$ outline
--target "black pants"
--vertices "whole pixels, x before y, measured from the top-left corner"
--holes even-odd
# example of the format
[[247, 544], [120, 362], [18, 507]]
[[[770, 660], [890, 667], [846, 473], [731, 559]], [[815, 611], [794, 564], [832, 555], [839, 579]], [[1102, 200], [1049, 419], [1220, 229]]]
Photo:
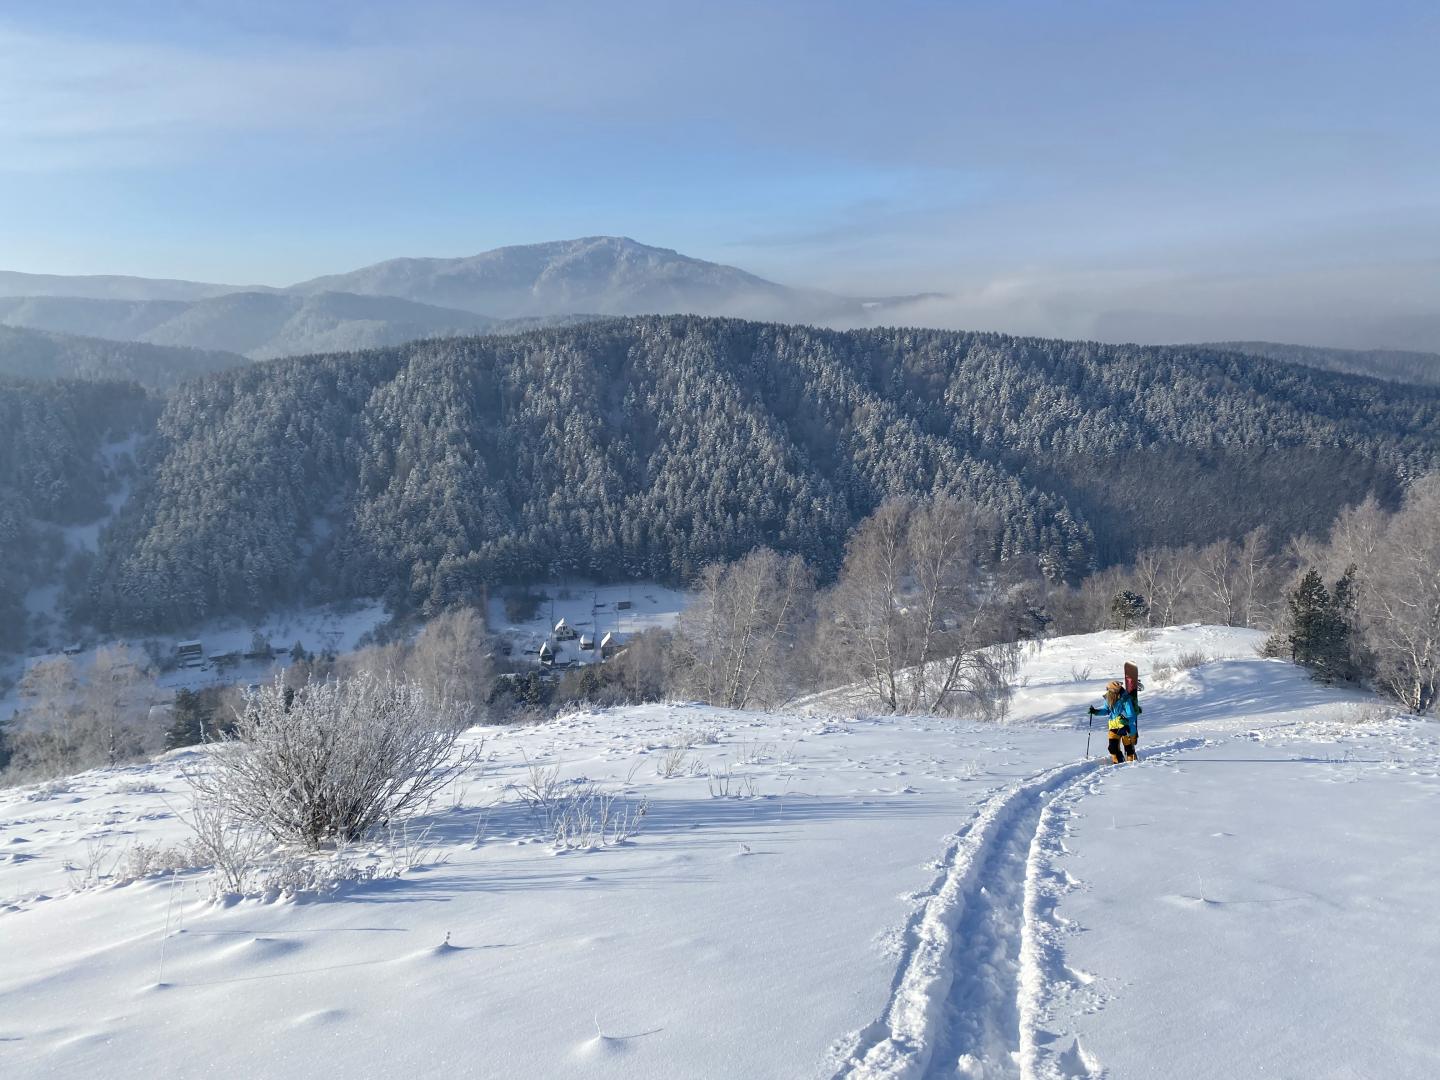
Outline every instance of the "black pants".
[[1113, 732], [1107, 742], [1107, 748], [1114, 763], [1119, 763], [1124, 760], [1136, 761], [1136, 737], [1125, 736], [1122, 743], [1122, 733]]

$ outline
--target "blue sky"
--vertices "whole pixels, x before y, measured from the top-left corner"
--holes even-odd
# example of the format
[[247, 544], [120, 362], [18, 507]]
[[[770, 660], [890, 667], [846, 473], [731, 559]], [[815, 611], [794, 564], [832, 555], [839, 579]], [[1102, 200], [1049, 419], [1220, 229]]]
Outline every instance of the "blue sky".
[[932, 321], [1102, 337], [1153, 324], [1151, 336], [1252, 336], [1252, 329], [1358, 344], [1407, 345], [1440, 296], [1440, 6], [1433, 3], [916, 2], [858, 3], [195, 3], [6, 0], [0, 21], [0, 269], [61, 273], [111, 272], [278, 285], [399, 255], [463, 255], [500, 245], [592, 234], [623, 234], [789, 282], [863, 293], [944, 290]]

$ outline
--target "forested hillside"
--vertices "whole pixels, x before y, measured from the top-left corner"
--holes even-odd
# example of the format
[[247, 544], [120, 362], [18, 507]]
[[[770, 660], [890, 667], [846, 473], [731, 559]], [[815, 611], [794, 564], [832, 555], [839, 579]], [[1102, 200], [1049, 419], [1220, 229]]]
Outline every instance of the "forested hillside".
[[1210, 347], [1232, 350], [1248, 354], [1335, 371], [1427, 386], [1440, 386], [1440, 354], [1386, 349], [1356, 350], [1249, 341], [1220, 343]]
[[[244, 357], [228, 352], [101, 339], [0, 325], [0, 377], [43, 380], [70, 379], [132, 381], [151, 388], [165, 388], [192, 377], [247, 363]], [[0, 317], [7, 301], [0, 300]]]
[[1440, 392], [1336, 375], [1200, 347], [1142, 348], [927, 330], [834, 331], [693, 317], [639, 317], [501, 337], [457, 339], [255, 365], [186, 385], [161, 416], [146, 478], [102, 549], [90, 588], [89, 613], [108, 626], [156, 626], [214, 611], [254, 609], [284, 599], [384, 592], [399, 603], [444, 606], [489, 583], [576, 574], [687, 580], [707, 561], [738, 556], [761, 542], [802, 554], [824, 575], [836, 568], [848, 530], [889, 494], [945, 492], [974, 498], [1001, 520], [1000, 555], [1035, 554], [1052, 578], [1072, 577], [1152, 543], [1202, 542], [1270, 523], [1280, 534], [1323, 528], [1339, 509], [1440, 461]]
[[63, 550], [55, 536], [55, 527], [96, 519], [105, 511], [104, 497], [112, 481], [101, 450], [110, 441], [152, 428], [160, 405], [135, 384], [80, 381], [33, 383], [0, 378], [0, 553], [0, 649], [18, 644], [24, 630], [23, 597], [28, 588], [56, 572]]

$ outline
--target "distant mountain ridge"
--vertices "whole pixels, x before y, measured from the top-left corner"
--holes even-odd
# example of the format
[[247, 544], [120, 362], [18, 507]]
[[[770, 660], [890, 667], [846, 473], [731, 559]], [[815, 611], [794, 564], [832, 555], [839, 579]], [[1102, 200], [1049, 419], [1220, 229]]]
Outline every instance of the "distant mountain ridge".
[[1300, 364], [1325, 370], [1427, 386], [1440, 386], [1440, 354], [1386, 349], [1362, 350], [1305, 346], [1256, 341], [1232, 341], [1208, 344], [1204, 347], [1230, 350], [1264, 358]]
[[645, 245], [624, 237], [597, 236], [539, 244], [505, 247], [458, 259], [406, 258], [389, 260], [348, 273], [325, 276], [291, 286], [291, 292], [341, 291], [367, 295], [388, 295], [500, 317], [559, 315], [581, 311], [612, 315], [660, 313], [720, 314], [775, 318], [788, 315], [827, 318], [862, 315], [865, 302], [824, 292], [786, 287], [731, 266], [695, 259], [672, 250]]
[[576, 316], [690, 313], [863, 326], [896, 304], [913, 298], [856, 298], [777, 284], [742, 270], [619, 237], [597, 236], [538, 244], [504, 247], [461, 258], [400, 258], [279, 288], [112, 276], [63, 276], [0, 272], [0, 323], [52, 332], [233, 351], [254, 359], [385, 346], [419, 338], [490, 331], [498, 321], [573, 320]]
[[35, 274], [0, 270], [0, 297], [68, 297], [105, 300], [123, 300], [132, 301], [165, 300], [191, 301], [238, 291], [270, 291], [266, 286], [245, 287], [171, 279], [159, 279], [122, 275], [65, 275]]
[[444, 309], [387, 296], [359, 296], [328, 291], [305, 296], [279, 292], [235, 292], [193, 301], [32, 297], [0, 299], [0, 324], [56, 333], [76, 333], [119, 341], [226, 351], [254, 360], [316, 352], [352, 351], [431, 337], [487, 332], [496, 321], [471, 312]]
[[133, 382], [151, 389], [166, 389], [187, 379], [247, 364], [246, 357], [230, 352], [107, 340], [0, 325], [0, 377], [36, 380], [76, 379]]

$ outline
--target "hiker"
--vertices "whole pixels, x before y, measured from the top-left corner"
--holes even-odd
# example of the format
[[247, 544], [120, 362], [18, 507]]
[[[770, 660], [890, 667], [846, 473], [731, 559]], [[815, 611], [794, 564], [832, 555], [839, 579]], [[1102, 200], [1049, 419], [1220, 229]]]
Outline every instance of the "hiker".
[[1109, 682], [1106, 688], [1104, 708], [1089, 707], [1089, 715], [1108, 715], [1108, 740], [1107, 747], [1113, 763], [1118, 764], [1125, 760], [1136, 762], [1136, 744], [1138, 740], [1138, 723], [1139, 707], [1133, 692], [1127, 691], [1125, 685], [1118, 680]]

